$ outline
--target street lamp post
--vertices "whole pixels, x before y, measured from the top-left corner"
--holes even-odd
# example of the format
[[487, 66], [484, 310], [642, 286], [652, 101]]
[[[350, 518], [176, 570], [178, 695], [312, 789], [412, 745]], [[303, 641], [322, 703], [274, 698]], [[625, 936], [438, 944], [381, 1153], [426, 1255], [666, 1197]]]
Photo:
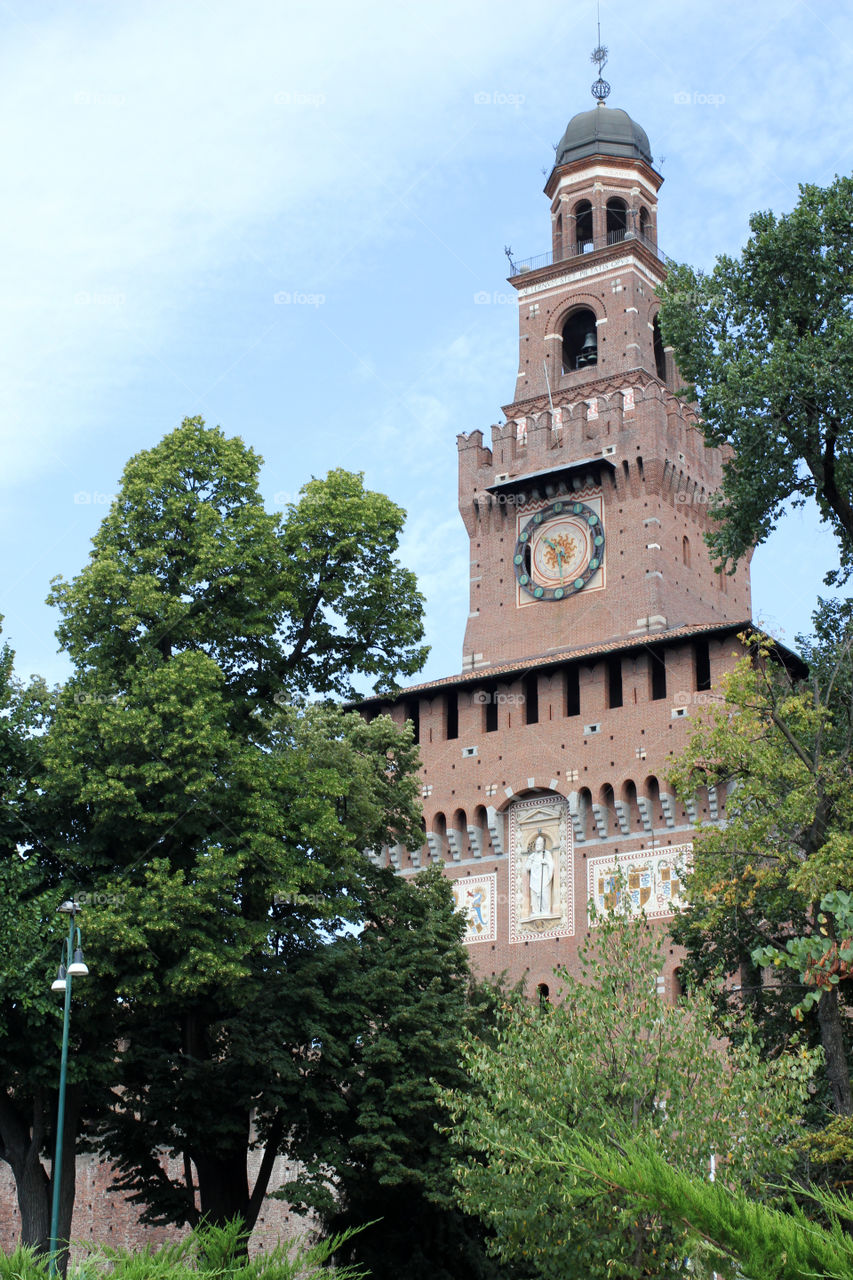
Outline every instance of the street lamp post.
[[53, 991], [64, 992], [64, 1014], [57, 1116], [57, 1128], [55, 1152], [52, 1170], [52, 1207], [50, 1237], [49, 1276], [54, 1278], [58, 1273], [57, 1263], [64, 1120], [72, 977], [88, 975], [88, 969], [83, 959], [80, 930], [76, 923], [76, 914], [80, 904], [70, 900], [62, 903], [58, 911], [70, 915], [68, 937], [63, 943], [62, 957], [57, 976], [51, 987]]

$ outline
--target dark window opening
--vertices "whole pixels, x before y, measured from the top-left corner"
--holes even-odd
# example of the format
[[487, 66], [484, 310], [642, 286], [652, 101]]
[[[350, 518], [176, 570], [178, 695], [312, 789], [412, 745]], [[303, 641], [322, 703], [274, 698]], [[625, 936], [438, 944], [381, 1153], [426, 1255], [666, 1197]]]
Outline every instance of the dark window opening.
[[495, 732], [498, 728], [498, 706], [496, 694], [496, 689], [493, 687], [483, 691], [484, 705], [485, 732]]
[[549, 986], [545, 983], [540, 983], [537, 987], [537, 992], [540, 1005], [545, 1005], [549, 1003]]
[[624, 240], [627, 228], [627, 206], [624, 200], [617, 198], [612, 198], [607, 202], [606, 211], [606, 219], [607, 241], [608, 245]]
[[653, 649], [650, 653], [651, 683], [651, 700], [660, 700], [666, 698], [666, 670], [665, 653]]
[[637, 456], [637, 466], [640, 480], [643, 481], [644, 479], [644, 469], [643, 460], [641, 456]]
[[420, 713], [419, 704], [416, 700], [405, 703], [405, 719], [412, 722], [414, 737], [414, 741], [416, 744], [420, 742]]
[[657, 375], [661, 381], [666, 381], [666, 359], [658, 317], [656, 315], [653, 322], [653, 342], [655, 366]]
[[534, 673], [524, 678], [525, 720], [527, 725], [539, 723], [538, 691], [538, 678]]
[[697, 691], [706, 691], [711, 689], [711, 677], [709, 647], [707, 640], [697, 640], [694, 644], [694, 652], [696, 687]]
[[649, 238], [650, 218], [649, 213], [645, 206], [641, 206], [639, 216], [639, 227], [641, 236], [644, 238]]
[[582, 253], [591, 251], [593, 247], [593, 218], [592, 207], [589, 201], [582, 201], [576, 206], [575, 215], [575, 232], [577, 252]]
[[580, 714], [579, 667], [574, 665], [566, 668], [566, 716], [575, 716]]
[[447, 694], [446, 709], [446, 714], [447, 740], [458, 738], [458, 695], [455, 691]]
[[597, 364], [598, 348], [596, 318], [591, 310], [584, 308], [572, 313], [563, 325], [562, 338], [563, 373], [565, 373]]
[[690, 567], [691, 563], [691, 552], [689, 538], [685, 535], [682, 539], [682, 559], [683, 563], [686, 567]]
[[623, 706], [622, 662], [619, 657], [608, 659], [607, 667], [608, 708], [617, 708]]
[[563, 222], [562, 213], [560, 213], [555, 222], [554, 245], [554, 254], [556, 260], [563, 257]]

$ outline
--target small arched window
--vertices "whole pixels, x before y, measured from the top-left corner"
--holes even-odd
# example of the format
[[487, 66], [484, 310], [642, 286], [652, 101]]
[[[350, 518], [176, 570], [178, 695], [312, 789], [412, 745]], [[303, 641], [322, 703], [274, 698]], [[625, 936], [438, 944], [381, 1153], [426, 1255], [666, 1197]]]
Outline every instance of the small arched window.
[[653, 342], [655, 366], [657, 375], [661, 381], [666, 382], [666, 359], [658, 316], [656, 315], [653, 321]]
[[562, 355], [563, 373], [569, 373], [575, 370], [596, 365], [598, 361], [597, 327], [595, 314], [589, 308], [582, 308], [571, 313], [564, 324], [562, 332]]
[[554, 261], [562, 259], [563, 255], [563, 219], [562, 212], [557, 215], [554, 225]]
[[439, 856], [443, 858], [446, 856], [446, 849], [447, 827], [445, 816], [443, 812], [437, 812], [434, 817], [432, 826], [439, 848]]
[[606, 220], [607, 244], [612, 244], [624, 240], [627, 228], [627, 206], [625, 201], [617, 197], [608, 200], [606, 208]]
[[645, 206], [641, 206], [639, 213], [639, 229], [641, 237], [646, 240], [650, 239], [650, 216], [648, 210]]
[[585, 838], [589, 833], [589, 816], [591, 812], [592, 802], [592, 797], [589, 788], [582, 788], [578, 794], [578, 816], [583, 833]]
[[549, 997], [550, 993], [548, 984], [544, 983], [540, 983], [537, 987], [537, 993], [540, 1007], [549, 1004]]
[[631, 827], [636, 827], [642, 825], [637, 802], [637, 791], [635, 783], [630, 779], [624, 781], [621, 790], [621, 797], [623, 805], [628, 808], [628, 821]]
[[593, 222], [592, 205], [587, 199], [579, 202], [574, 211], [575, 219], [575, 230], [576, 252], [580, 254], [591, 251], [594, 247], [593, 236]]
[[691, 563], [691, 554], [689, 538], [685, 534], [682, 539], [682, 559], [683, 563], [686, 567], [690, 567]]

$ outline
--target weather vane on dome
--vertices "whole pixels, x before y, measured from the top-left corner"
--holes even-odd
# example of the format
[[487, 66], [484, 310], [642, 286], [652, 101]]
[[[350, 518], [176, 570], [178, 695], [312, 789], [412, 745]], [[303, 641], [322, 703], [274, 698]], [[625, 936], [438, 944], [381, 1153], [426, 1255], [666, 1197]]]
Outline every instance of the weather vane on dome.
[[611, 86], [602, 76], [602, 72], [607, 61], [608, 53], [607, 47], [601, 44], [600, 23], [600, 0], [598, 0], [597, 10], [598, 43], [591, 55], [591, 61], [598, 65], [599, 77], [591, 87], [591, 91], [598, 104], [602, 106], [611, 91]]

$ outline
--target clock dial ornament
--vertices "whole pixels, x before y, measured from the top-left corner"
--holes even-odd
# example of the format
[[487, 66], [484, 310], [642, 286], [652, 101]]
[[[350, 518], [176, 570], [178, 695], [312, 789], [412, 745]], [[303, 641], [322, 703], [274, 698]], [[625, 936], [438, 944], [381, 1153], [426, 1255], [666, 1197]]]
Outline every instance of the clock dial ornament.
[[584, 502], [568, 499], [554, 502], [534, 514], [520, 530], [514, 553], [514, 566], [517, 580], [522, 590], [534, 599], [552, 601], [566, 599], [584, 589], [599, 570], [603, 561], [605, 540], [600, 516]]

